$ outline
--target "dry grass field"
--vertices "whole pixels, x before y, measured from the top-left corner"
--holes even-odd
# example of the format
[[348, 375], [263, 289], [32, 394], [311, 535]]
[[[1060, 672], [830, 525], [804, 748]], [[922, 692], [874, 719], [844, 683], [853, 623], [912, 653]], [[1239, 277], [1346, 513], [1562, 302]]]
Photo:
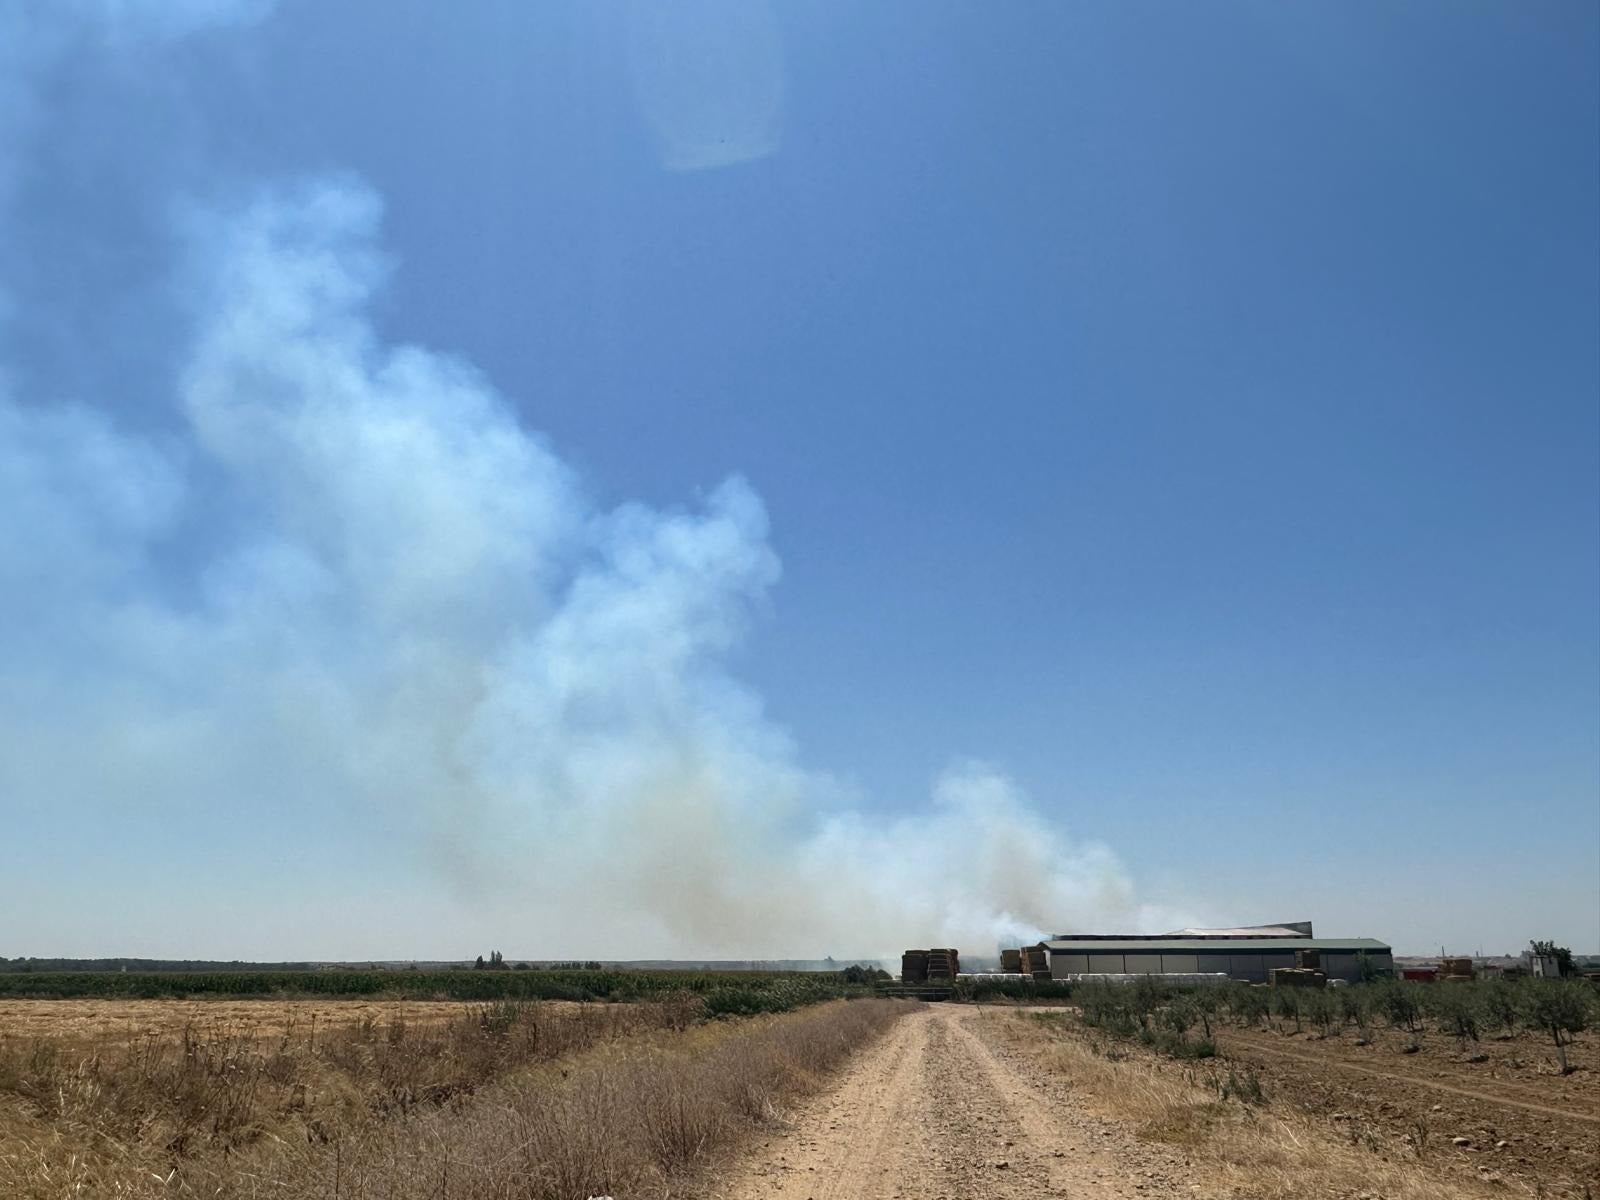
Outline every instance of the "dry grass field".
[[622, 1005], [555, 1001], [481, 1004], [419, 1000], [0, 1001], [0, 1196], [26, 1198], [282, 1197], [286, 1200], [587, 1200], [587, 1196], [876, 1199], [880, 1197], [1229, 1197], [1238, 1200], [1482, 1200], [1510, 1197], [1589, 1200], [1600, 1190], [1600, 1037], [1589, 1031], [1567, 1039], [1563, 1073], [1550, 1040], [1517, 1025], [1452, 1036], [1437, 1019], [1312, 1023], [1284, 1015], [1249, 1016], [1262, 993], [1246, 989], [1175, 1044], [1204, 1052], [1174, 1057], [1174, 1042], [1153, 1037], [1183, 995], [1155, 996], [1147, 1029], [1120, 1007], [1093, 1018], [1096, 1003], [1132, 1004], [1137, 993], [1122, 990], [1054, 1008], [837, 999], [788, 1013], [717, 1017], [690, 992]]
[[[187, 1028], [205, 1035], [245, 1035], [261, 1039], [310, 1037], [311, 1031], [332, 1031], [369, 1021], [387, 1025], [397, 1021], [416, 1026], [457, 1019], [475, 1006], [465, 1001], [297, 999], [243, 1000], [209, 998], [175, 1000], [69, 999], [54, 1000], [0, 999], [0, 1048], [15, 1041], [45, 1038], [65, 1044], [108, 1047], [146, 1035], [178, 1036]], [[545, 1001], [545, 1011], [559, 1011], [564, 1002]]]
[[853, 1049], [880, 1033], [906, 1007], [885, 1001], [834, 1001], [779, 1015], [709, 1018], [702, 999], [688, 994], [632, 1004], [504, 1003], [489, 1005], [127, 1002], [117, 1005], [52, 1002], [52, 1008], [12, 1010], [0, 1047], [0, 1196], [43, 1200], [60, 1197], [346, 1197], [566, 1200], [594, 1195], [667, 1196], [821, 1080]]

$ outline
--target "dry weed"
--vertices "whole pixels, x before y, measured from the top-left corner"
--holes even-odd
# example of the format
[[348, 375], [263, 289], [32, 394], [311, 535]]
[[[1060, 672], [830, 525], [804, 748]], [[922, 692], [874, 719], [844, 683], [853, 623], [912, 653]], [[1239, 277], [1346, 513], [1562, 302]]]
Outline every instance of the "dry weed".
[[676, 997], [646, 1004], [543, 1007], [537, 1003], [484, 1006], [455, 1021], [421, 1027], [371, 1022], [266, 1043], [251, 1030], [188, 1032], [178, 1039], [153, 1034], [122, 1047], [71, 1053], [42, 1040], [0, 1047], [0, 1195], [35, 1198], [79, 1196], [322, 1197], [541, 1199], [662, 1192], [822, 1076], [902, 1010], [888, 1001], [839, 1001], [781, 1016], [703, 1022], [692, 998]]

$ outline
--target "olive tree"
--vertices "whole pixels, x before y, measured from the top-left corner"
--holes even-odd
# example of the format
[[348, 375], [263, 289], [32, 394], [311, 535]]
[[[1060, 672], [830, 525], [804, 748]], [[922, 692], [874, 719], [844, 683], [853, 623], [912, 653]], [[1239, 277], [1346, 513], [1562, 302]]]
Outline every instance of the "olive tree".
[[1532, 983], [1523, 991], [1523, 1019], [1528, 1028], [1548, 1033], [1555, 1044], [1562, 1074], [1570, 1074], [1572, 1069], [1567, 1058], [1566, 1047], [1571, 1035], [1586, 1030], [1590, 1021], [1590, 999], [1585, 985], [1558, 981]]

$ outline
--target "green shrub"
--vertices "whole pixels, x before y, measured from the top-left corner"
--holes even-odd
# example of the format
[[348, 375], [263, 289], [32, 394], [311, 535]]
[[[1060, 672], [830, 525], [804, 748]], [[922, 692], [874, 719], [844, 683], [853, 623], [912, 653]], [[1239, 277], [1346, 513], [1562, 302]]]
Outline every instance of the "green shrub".
[[1226, 997], [1228, 1010], [1237, 1024], [1247, 1026], [1263, 1023], [1269, 1015], [1271, 1000], [1268, 990], [1238, 981], [1228, 987]]
[[1523, 987], [1521, 1009], [1524, 1021], [1529, 1029], [1550, 1034], [1556, 1047], [1562, 1074], [1569, 1074], [1572, 1069], [1567, 1059], [1566, 1046], [1571, 1034], [1583, 1031], [1593, 1019], [1594, 989], [1585, 983], [1549, 980], [1531, 980]]
[[1417, 997], [1417, 991], [1423, 985], [1401, 982], [1390, 982], [1376, 986], [1381, 989], [1378, 996], [1379, 1006], [1392, 1026], [1414, 1033], [1418, 1032], [1417, 1022], [1420, 1015], [1420, 1007]]
[[1435, 986], [1429, 997], [1429, 1009], [1442, 1031], [1457, 1037], [1463, 1044], [1469, 1040], [1478, 1041], [1482, 1002], [1477, 988], [1470, 984], [1447, 983]]
[[1180, 1042], [1188, 1031], [1197, 1022], [1198, 1012], [1189, 997], [1178, 997], [1167, 1004], [1160, 1012], [1159, 1017], [1161, 1025], [1172, 1032]]
[[957, 999], [981, 1002], [1009, 999], [1025, 1003], [1044, 1000], [1066, 1000], [1074, 994], [1074, 986], [1066, 981], [1036, 980], [1030, 977], [1008, 978], [983, 977], [974, 979], [961, 979], [956, 981], [954, 993]]
[[1293, 1019], [1296, 1032], [1302, 1032], [1302, 989], [1294, 987], [1273, 988], [1271, 1001], [1273, 1014], [1280, 1018]]
[[1482, 988], [1482, 1010], [1486, 1023], [1507, 1032], [1513, 1029], [1518, 1016], [1519, 996], [1516, 984], [1508, 980], [1501, 979], [1488, 982]]
[[1215, 1057], [1217, 1053], [1217, 1048], [1215, 1042], [1206, 1036], [1198, 1039], [1190, 1040], [1180, 1039], [1176, 1045], [1168, 1051], [1175, 1057], [1186, 1059], [1207, 1059]]
[[1313, 989], [1306, 992], [1302, 1001], [1302, 1007], [1305, 1015], [1318, 1029], [1323, 1037], [1332, 1036], [1335, 1024], [1340, 1020], [1340, 1009], [1334, 994], [1322, 989]]
[[716, 972], [579, 968], [541, 971], [409, 970], [244, 971], [234, 972], [21, 972], [0, 974], [0, 997], [66, 998], [71, 997], [146, 998], [287, 996], [291, 997], [345, 997], [382, 995], [400, 998], [440, 998], [488, 1002], [525, 1000], [634, 1001], [682, 990], [706, 995], [729, 988], [761, 997], [753, 1011], [781, 1011], [822, 1000], [867, 992], [865, 986], [848, 983], [836, 972]]

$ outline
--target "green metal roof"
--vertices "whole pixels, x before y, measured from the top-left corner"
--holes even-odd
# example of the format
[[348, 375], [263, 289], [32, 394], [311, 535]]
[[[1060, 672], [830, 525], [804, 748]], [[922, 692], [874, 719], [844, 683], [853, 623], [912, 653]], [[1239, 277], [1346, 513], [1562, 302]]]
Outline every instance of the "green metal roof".
[[1194, 939], [1110, 940], [1086, 939], [1049, 940], [1044, 944], [1051, 953], [1116, 954], [1135, 953], [1188, 953], [1243, 954], [1281, 953], [1302, 950], [1318, 950], [1332, 952], [1349, 952], [1392, 953], [1388, 944], [1369, 938], [1278, 938], [1210, 939]]

